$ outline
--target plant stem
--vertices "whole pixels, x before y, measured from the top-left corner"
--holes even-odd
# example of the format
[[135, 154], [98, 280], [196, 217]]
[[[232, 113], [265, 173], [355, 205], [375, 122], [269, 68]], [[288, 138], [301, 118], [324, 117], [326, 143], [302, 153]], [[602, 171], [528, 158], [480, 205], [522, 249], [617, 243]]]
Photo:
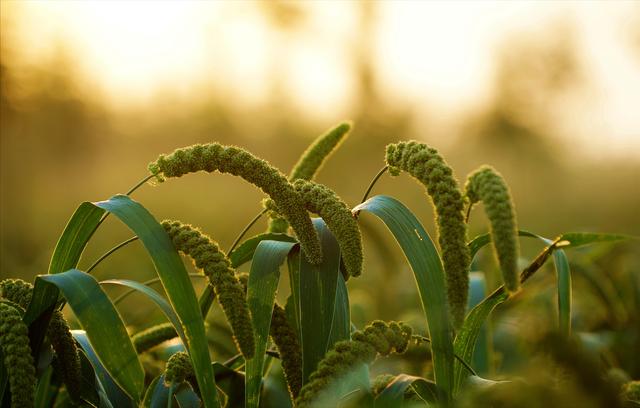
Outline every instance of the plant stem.
[[156, 177], [152, 174], [151, 174], [147, 176], [140, 181], [126, 193], [127, 196], [131, 195], [134, 192], [149, 180], [154, 177]]
[[227, 252], [229, 256], [233, 250], [234, 250], [241, 240], [248, 231], [267, 211], [267, 209], [264, 209], [252, 219], [240, 233], [236, 238], [235, 240]]
[[96, 267], [105, 259], [113, 253], [130, 243], [135, 241], [138, 240], [138, 236], [134, 236], [122, 242], [115, 246], [105, 253], [94, 262], [86, 271], [86, 273], [91, 273], [92, 270]]
[[371, 191], [381, 176], [387, 171], [389, 166], [385, 166], [376, 174], [370, 183], [362, 198], [360, 203], [362, 203], [366, 201]]

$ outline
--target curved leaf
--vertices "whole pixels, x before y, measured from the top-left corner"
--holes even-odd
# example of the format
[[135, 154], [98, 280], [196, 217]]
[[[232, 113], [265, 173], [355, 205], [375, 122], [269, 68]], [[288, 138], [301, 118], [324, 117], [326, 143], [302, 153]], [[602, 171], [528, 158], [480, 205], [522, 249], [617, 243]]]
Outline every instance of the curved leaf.
[[112, 279], [110, 280], [105, 280], [100, 282], [100, 284], [113, 284], [127, 287], [143, 294], [158, 306], [172, 324], [181, 338], [186, 348], [187, 342], [182, 326], [178, 317], [167, 301], [157, 292], [148, 286], [141, 283], [129, 280], [119, 279]]
[[273, 241], [268, 240], [259, 242], [254, 255], [248, 282], [247, 293], [247, 299], [252, 318], [255, 340], [255, 353], [253, 358], [246, 361], [245, 391], [247, 407], [258, 407], [259, 402], [262, 373], [274, 302], [280, 274], [280, 267], [293, 247], [298, 244], [290, 242]]
[[194, 289], [181, 259], [164, 229], [148, 211], [139, 203], [124, 195], [117, 195], [106, 201], [95, 203], [96, 206], [112, 213], [128, 226], [140, 239], [150, 255], [168, 298], [183, 327], [186, 340], [185, 346], [189, 351], [198, 384], [206, 407], [219, 407], [219, 403], [209, 353], [203, 320]]
[[300, 258], [299, 276], [300, 288], [300, 319], [301, 343], [303, 363], [303, 385], [307, 381], [310, 374], [316, 369], [319, 362], [325, 355], [330, 346], [331, 333], [336, 303], [336, 294], [338, 278], [340, 274], [340, 253], [338, 243], [327, 227], [323, 220], [319, 218], [314, 218], [313, 222], [319, 236], [323, 254], [323, 262], [319, 265], [310, 264], [304, 256]]
[[612, 242], [633, 239], [637, 239], [639, 238], [625, 235], [615, 234], [588, 233], [580, 232], [571, 232], [562, 234], [559, 238], [560, 241], [567, 241], [567, 243], [562, 242], [558, 244], [558, 247], [567, 248], [574, 248], [595, 243]]
[[71, 332], [74, 338], [80, 345], [84, 354], [91, 364], [98, 380], [98, 384], [106, 395], [108, 399], [109, 403], [113, 404], [117, 407], [121, 407], [126, 408], [135, 406], [132, 400], [119, 385], [115, 382], [98, 357], [91, 344], [84, 330], [72, 330]]
[[262, 233], [250, 238], [245, 241], [228, 255], [233, 268], [237, 268], [247, 262], [251, 261], [258, 245], [262, 241], [267, 240], [289, 242], [297, 242], [296, 239], [286, 234], [280, 233]]
[[379, 217], [390, 230], [401, 247], [413, 271], [422, 304], [424, 310], [431, 339], [435, 381], [438, 386], [450, 396], [453, 385], [453, 367], [454, 363], [453, 342], [446, 293], [446, 284], [442, 264], [437, 251], [431, 239], [413, 213], [399, 201], [389, 196], [374, 196], [352, 210], [370, 212]]
[[53, 275], [40, 275], [36, 279], [55, 285], [63, 294], [87, 336], [96, 355], [114, 380], [126, 393], [136, 401], [140, 401], [144, 383], [144, 372], [124, 325], [117, 311], [94, 277], [76, 269]]

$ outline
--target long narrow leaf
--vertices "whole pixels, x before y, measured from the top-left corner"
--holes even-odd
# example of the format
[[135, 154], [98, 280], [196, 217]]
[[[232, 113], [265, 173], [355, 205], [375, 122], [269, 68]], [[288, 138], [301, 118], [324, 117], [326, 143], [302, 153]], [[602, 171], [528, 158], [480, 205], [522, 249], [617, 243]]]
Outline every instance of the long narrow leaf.
[[120, 407], [126, 408], [135, 406], [132, 399], [128, 396], [122, 388], [116, 383], [98, 357], [91, 344], [84, 330], [72, 330], [71, 333], [82, 349], [86, 357], [90, 362], [93, 368], [98, 381], [111, 404]]
[[140, 401], [144, 383], [144, 372], [122, 321], [117, 311], [94, 277], [76, 269], [72, 269], [66, 272], [53, 275], [41, 275], [36, 278], [54, 285], [62, 292], [68, 303], [86, 334], [96, 354], [110, 375], [127, 394], [136, 401]]
[[280, 233], [262, 233], [246, 240], [228, 255], [233, 268], [237, 268], [247, 262], [251, 261], [258, 245], [262, 241], [267, 240], [289, 242], [297, 242], [296, 239], [288, 235]]
[[[484, 326], [481, 329], [473, 353], [473, 359], [471, 364], [477, 373], [485, 374], [489, 372], [490, 362], [490, 350], [491, 344], [490, 333], [490, 329], [485, 321]], [[486, 282], [484, 273], [480, 272], [470, 272], [469, 309], [471, 309], [484, 300], [486, 293]]]
[[338, 244], [322, 219], [314, 218], [313, 222], [319, 236], [323, 253], [323, 262], [319, 265], [310, 264], [305, 257], [300, 257], [299, 283], [300, 299], [300, 323], [303, 364], [303, 385], [308, 379], [310, 374], [316, 369], [319, 362], [327, 352], [329, 346], [336, 302], [336, 293], [340, 264], [340, 254]]
[[100, 284], [113, 284], [127, 287], [136, 291], [144, 295], [158, 306], [174, 327], [187, 348], [187, 341], [181, 324], [178, 316], [165, 299], [153, 289], [141, 283], [129, 280], [119, 279], [112, 279], [110, 280], [101, 281]]
[[255, 350], [254, 357], [246, 362], [245, 390], [247, 407], [254, 408], [259, 406], [260, 389], [264, 359], [269, 333], [274, 302], [280, 274], [280, 267], [284, 262], [292, 248], [297, 244], [290, 242], [273, 241], [267, 240], [258, 244], [254, 255], [247, 288], [247, 299], [253, 322], [255, 343]]
[[413, 213], [399, 201], [389, 196], [376, 196], [354, 208], [353, 211], [367, 211], [379, 217], [390, 230], [399, 244], [413, 271], [422, 304], [425, 314], [432, 344], [432, 349], [435, 383], [450, 396], [453, 385], [453, 366], [454, 362], [453, 343], [446, 293], [446, 284], [441, 260], [431, 239]]
[[124, 195], [117, 195], [106, 201], [95, 203], [95, 205], [112, 213], [124, 223], [139, 237], [152, 259], [156, 270], [171, 304], [177, 314], [184, 329], [184, 333], [187, 341], [185, 345], [188, 348], [205, 407], [219, 407], [218, 397], [205, 334], [204, 324], [195, 292], [183, 263], [175, 248], [163, 228], [149, 212], [139, 203]]

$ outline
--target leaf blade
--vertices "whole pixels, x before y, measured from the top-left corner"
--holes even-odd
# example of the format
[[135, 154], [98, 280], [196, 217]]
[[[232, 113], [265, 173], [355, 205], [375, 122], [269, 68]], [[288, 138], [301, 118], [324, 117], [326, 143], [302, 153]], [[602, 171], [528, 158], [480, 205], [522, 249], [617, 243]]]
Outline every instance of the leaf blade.
[[453, 383], [453, 370], [454, 358], [452, 332], [446, 295], [446, 286], [443, 268], [439, 255], [431, 239], [413, 213], [399, 201], [391, 197], [379, 195], [371, 198], [353, 209], [353, 211], [366, 211], [372, 213], [382, 220], [395, 237], [411, 267], [417, 284], [431, 339], [434, 369], [436, 384], [450, 396], [452, 391]]

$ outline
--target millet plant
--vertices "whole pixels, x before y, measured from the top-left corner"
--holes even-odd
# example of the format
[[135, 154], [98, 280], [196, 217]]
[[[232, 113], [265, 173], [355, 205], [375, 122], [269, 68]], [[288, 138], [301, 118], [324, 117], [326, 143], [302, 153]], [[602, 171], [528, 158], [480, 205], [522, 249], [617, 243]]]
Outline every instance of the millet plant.
[[[283, 406], [306, 407], [377, 407], [482, 405], [473, 398], [485, 398], [504, 383], [478, 377], [471, 362], [482, 327], [495, 307], [523, 289], [522, 285], [552, 257], [557, 270], [558, 332], [562, 342], [571, 340], [571, 276], [565, 250], [594, 242], [619, 240], [621, 236], [570, 232], [550, 240], [517, 228], [515, 205], [504, 177], [487, 165], [471, 173], [462, 188], [453, 171], [436, 149], [414, 140], [387, 145], [384, 167], [372, 178], [360, 203], [346, 203], [328, 186], [313, 181], [323, 164], [347, 137], [352, 124], [344, 122], [322, 135], [306, 150], [288, 176], [243, 148], [213, 142], [185, 147], [160, 156], [148, 166], [149, 174], [129, 191], [104, 201], [81, 203], [59, 238], [47, 274], [38, 275], [33, 285], [13, 278], [0, 281], [0, 399], [4, 406], [183, 407], [234, 407]], [[146, 184], [157, 186], [194, 172], [229, 173], [254, 185], [266, 194], [261, 212], [243, 229], [229, 250], [223, 251], [214, 239], [196, 227], [176, 220], [159, 221], [130, 195]], [[406, 323], [376, 320], [361, 328], [351, 322], [347, 282], [350, 278], [367, 279], [360, 224], [363, 213], [373, 214], [384, 223], [402, 249], [414, 276], [427, 330], [420, 334]], [[375, 184], [386, 172], [395, 177], [405, 172], [422, 184], [435, 210], [437, 247], [412, 212], [402, 202], [385, 195], [370, 196]], [[155, 267], [157, 278], [144, 283], [123, 279], [97, 280], [90, 272], [111, 254], [137, 239], [142, 242]], [[504, 284], [469, 309], [470, 266], [479, 249], [492, 244]], [[78, 263], [88, 242], [110, 214], [116, 217], [136, 234], [81, 270]], [[118, 303], [132, 292], [147, 298], [163, 313], [167, 322], [128, 332], [118, 310]], [[426, 345], [430, 347], [429, 372], [370, 375], [369, 366], [378, 359], [401, 354]], [[204, 323], [216, 299], [228, 322], [237, 355], [225, 360]], [[489, 232], [469, 240], [467, 233], [472, 207], [482, 201], [489, 223]], [[615, 406], [638, 400], [637, 382], [629, 382], [619, 392], [602, 391], [599, 397]], [[520, 268], [519, 237], [537, 238], [545, 247], [525, 268]], [[287, 397], [265, 391], [274, 360], [281, 362]], [[286, 303], [275, 302], [282, 264], [287, 264], [289, 286]], [[245, 239], [245, 234], [262, 216], [269, 219], [265, 232]], [[67, 304], [81, 329], [71, 331], [61, 311]], [[113, 301], [103, 288], [112, 284], [128, 290]], [[198, 297], [191, 279], [206, 278], [206, 287]], [[180, 254], [191, 259], [198, 273], [188, 274]], [[153, 288], [154, 280], [163, 284], [164, 296]], [[250, 273], [239, 273], [239, 267], [250, 262]]]

